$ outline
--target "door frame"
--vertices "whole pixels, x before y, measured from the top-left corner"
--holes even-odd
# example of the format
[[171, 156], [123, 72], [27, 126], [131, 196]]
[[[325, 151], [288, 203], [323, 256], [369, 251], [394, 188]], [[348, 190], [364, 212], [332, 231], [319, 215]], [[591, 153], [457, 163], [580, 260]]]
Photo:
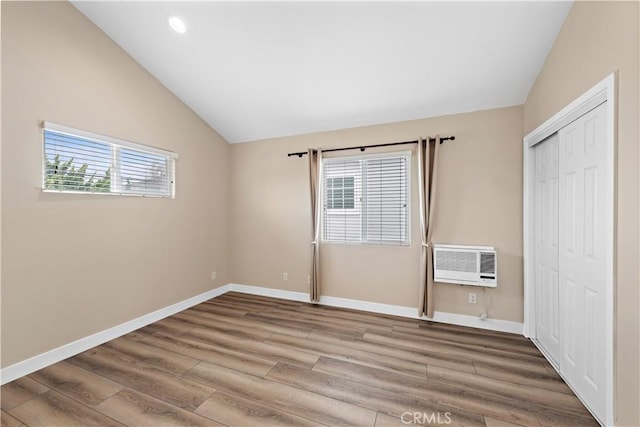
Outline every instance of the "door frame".
[[606, 182], [607, 189], [605, 223], [606, 232], [605, 264], [606, 272], [605, 295], [605, 378], [606, 400], [605, 420], [598, 420], [607, 425], [614, 425], [614, 376], [615, 288], [615, 268], [616, 192], [615, 184], [616, 164], [616, 106], [617, 74], [612, 73], [524, 137], [523, 142], [523, 182], [524, 304], [524, 335], [536, 343], [536, 328], [535, 273], [534, 269], [535, 245], [533, 235], [535, 227], [535, 163], [535, 158], [532, 148], [567, 125], [602, 103], [607, 101], [606, 114], [606, 147], [608, 158]]

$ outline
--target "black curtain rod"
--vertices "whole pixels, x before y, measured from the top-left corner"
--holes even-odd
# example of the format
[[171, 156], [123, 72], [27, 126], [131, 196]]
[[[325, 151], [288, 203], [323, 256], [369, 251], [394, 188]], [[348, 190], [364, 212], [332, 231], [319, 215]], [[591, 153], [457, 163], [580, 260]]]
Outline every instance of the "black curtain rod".
[[[417, 139], [412, 141], [408, 141], [391, 143], [377, 144], [370, 145], [349, 147], [335, 148], [323, 150], [321, 151], [325, 152], [329, 152], [351, 150], [358, 149], [361, 151], [365, 151], [365, 149], [370, 148], [401, 145], [411, 144], [415, 144], [419, 142]], [[305, 151], [303, 152], [298, 152], [288, 153], [288, 157], [295, 156], [301, 157], [309, 152]], [[440, 142], [441, 144], [448, 140], [454, 141], [456, 136], [449, 136], [440, 138]], [[428, 142], [435, 142], [435, 138], [430, 138]]]

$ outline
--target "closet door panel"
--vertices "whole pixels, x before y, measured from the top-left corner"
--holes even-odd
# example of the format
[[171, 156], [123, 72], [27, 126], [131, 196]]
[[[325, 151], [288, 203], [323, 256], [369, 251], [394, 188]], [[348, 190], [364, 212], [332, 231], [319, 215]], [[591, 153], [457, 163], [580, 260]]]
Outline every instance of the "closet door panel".
[[595, 413], [604, 418], [605, 388], [603, 372], [605, 365], [604, 355], [605, 341], [604, 327], [605, 317], [605, 247], [607, 231], [604, 227], [606, 194], [605, 179], [607, 168], [605, 103], [559, 131], [560, 142], [559, 177], [560, 183], [559, 266], [560, 276], [560, 306], [561, 344], [560, 371]]
[[560, 340], [559, 319], [558, 313], [559, 307], [559, 293], [558, 282], [559, 278], [558, 263], [558, 205], [559, 201], [558, 156], [558, 135], [556, 134], [535, 147], [535, 203], [536, 209], [535, 236], [536, 300], [536, 337], [539, 344], [556, 364], [559, 359]]

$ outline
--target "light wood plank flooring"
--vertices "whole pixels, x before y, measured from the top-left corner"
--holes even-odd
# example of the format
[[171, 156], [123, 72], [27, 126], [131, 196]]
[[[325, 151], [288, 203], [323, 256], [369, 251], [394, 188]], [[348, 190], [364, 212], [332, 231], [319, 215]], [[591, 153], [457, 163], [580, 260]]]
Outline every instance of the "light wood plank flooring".
[[228, 293], [5, 385], [1, 388], [2, 426], [181, 426], [255, 426], [278, 425], [303, 426], [397, 426], [420, 424], [487, 426], [585, 426], [598, 424], [533, 345], [521, 336], [255, 296]]

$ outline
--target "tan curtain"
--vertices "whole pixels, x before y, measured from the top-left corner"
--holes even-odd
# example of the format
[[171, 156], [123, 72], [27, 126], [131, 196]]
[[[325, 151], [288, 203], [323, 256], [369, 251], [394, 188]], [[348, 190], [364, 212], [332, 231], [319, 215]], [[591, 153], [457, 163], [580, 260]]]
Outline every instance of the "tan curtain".
[[418, 169], [419, 191], [420, 219], [421, 245], [420, 268], [420, 289], [419, 314], [433, 317], [434, 307], [433, 255], [432, 239], [434, 226], [434, 203], [436, 195], [437, 162], [440, 137], [436, 135], [435, 140], [432, 144], [428, 136], [425, 141], [420, 137], [418, 145]]
[[321, 174], [322, 154], [321, 150], [308, 149], [309, 169], [311, 205], [312, 225], [312, 239], [311, 244], [312, 248], [311, 259], [310, 284], [310, 302], [319, 302], [320, 296], [319, 292], [320, 284], [320, 243], [319, 237], [320, 223], [321, 201], [322, 187]]

